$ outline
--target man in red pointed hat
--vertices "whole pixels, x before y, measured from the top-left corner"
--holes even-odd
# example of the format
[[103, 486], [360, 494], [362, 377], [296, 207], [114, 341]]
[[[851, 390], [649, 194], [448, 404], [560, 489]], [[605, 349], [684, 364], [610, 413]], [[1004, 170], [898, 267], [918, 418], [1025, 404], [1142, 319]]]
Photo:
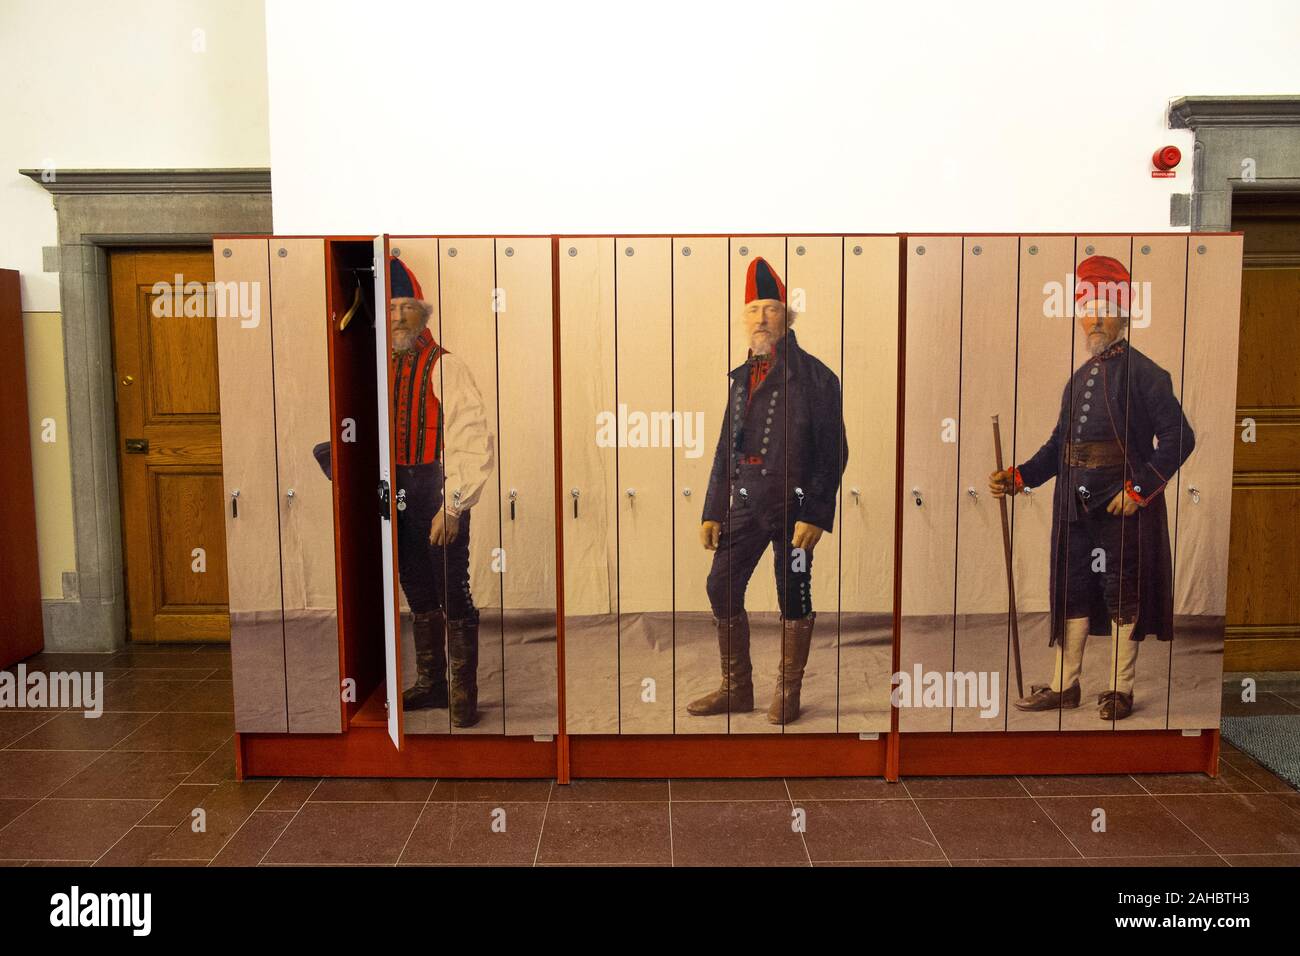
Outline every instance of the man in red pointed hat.
[[478, 613], [471, 596], [469, 567], [470, 513], [493, 469], [494, 452], [485, 404], [466, 363], [437, 343], [428, 325], [433, 311], [411, 269], [397, 257], [389, 257], [389, 307], [392, 396], [392, 442], [395, 450], [399, 572], [400, 583], [412, 612], [417, 675], [416, 684], [403, 693], [403, 707], [409, 710], [449, 707], [452, 726], [467, 727], [477, 723]]
[[1090, 633], [1112, 637], [1111, 669], [1105, 688], [1098, 696], [1100, 718], [1111, 722], [1132, 714], [1138, 650], [1145, 635], [1168, 641], [1173, 633], [1172, 563], [1164, 489], [1193, 450], [1194, 434], [1175, 395], [1170, 374], [1126, 340], [1132, 286], [1127, 268], [1112, 257], [1092, 256], [1078, 265], [1075, 295], [1077, 318], [1090, 354], [1066, 384], [1057, 424], [1048, 441], [1024, 464], [990, 475], [990, 491], [998, 497], [1036, 487], [1055, 477], [1050, 577], [1051, 605], [1051, 645], [1056, 648], [1055, 669], [1050, 684], [1032, 686], [1032, 694], [1015, 702], [1020, 711], [1039, 711], [1080, 706], [1084, 647]]
[[748, 361], [731, 371], [728, 407], [717, 446], [703, 510], [701, 543], [715, 553], [707, 585], [720, 650], [722, 681], [719, 689], [687, 705], [692, 716], [745, 712], [754, 709], [749, 621], [743, 604], [746, 587], [765, 550], [772, 548], [782, 622], [782, 649], [775, 691], [767, 716], [770, 723], [786, 724], [800, 715], [802, 683], [816, 618], [811, 599], [812, 553], [820, 536], [832, 530], [839, 484], [848, 456], [838, 377], [825, 364], [798, 346], [783, 282], [767, 261], [758, 256], [749, 264], [742, 317], [749, 346]]

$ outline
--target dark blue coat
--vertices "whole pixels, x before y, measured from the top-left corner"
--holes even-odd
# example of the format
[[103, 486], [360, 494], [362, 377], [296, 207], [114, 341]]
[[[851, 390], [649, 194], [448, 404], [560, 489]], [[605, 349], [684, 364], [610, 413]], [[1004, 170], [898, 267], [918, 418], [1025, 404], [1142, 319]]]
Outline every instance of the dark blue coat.
[[[1076, 492], [1081, 484], [1090, 490], [1086, 505], [1090, 513], [1102, 513], [1127, 480], [1147, 503], [1136, 523], [1140, 581], [1139, 608], [1133, 639], [1140, 640], [1150, 633], [1165, 641], [1173, 637], [1173, 573], [1164, 488], [1194, 449], [1194, 434], [1175, 395], [1170, 374], [1124, 340], [1112, 359], [1090, 359], [1074, 373], [1064, 390], [1058, 421], [1049, 439], [1018, 471], [1026, 486], [1036, 487], [1056, 477], [1053, 501], [1051, 585], [1052, 596], [1052, 644], [1063, 635], [1066, 579], [1066, 526], [1085, 505]], [[1071, 440], [1095, 441], [1101, 438], [1115, 441], [1126, 457], [1121, 479], [1112, 472], [1092, 472], [1067, 466], [1067, 448]], [[1090, 633], [1103, 634], [1110, 632], [1109, 614], [1099, 601], [1089, 609]], [[1079, 423], [1083, 392], [1091, 391], [1089, 422]], [[1091, 376], [1096, 385], [1086, 385]]]
[[[799, 346], [794, 331], [789, 329], [778, 345], [776, 358], [763, 381], [748, 399], [749, 363], [744, 363], [730, 372], [728, 412], [723, 418], [701, 520], [722, 522], [726, 517], [731, 497], [731, 479], [743, 480], [750, 505], [775, 513], [784, 506], [792, 521], [803, 521], [829, 532], [833, 527], [840, 480], [849, 454], [842, 416], [840, 384], [835, 372]], [[745, 464], [752, 459], [762, 459], [760, 464]]]

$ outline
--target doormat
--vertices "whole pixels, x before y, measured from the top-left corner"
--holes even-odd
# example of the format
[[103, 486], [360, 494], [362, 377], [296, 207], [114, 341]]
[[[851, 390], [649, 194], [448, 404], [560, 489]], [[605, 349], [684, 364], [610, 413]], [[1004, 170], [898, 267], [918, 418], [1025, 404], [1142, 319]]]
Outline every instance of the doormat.
[[1221, 730], [1224, 738], [1296, 788], [1300, 790], [1300, 714], [1294, 715], [1269, 715], [1245, 717], [1222, 717]]

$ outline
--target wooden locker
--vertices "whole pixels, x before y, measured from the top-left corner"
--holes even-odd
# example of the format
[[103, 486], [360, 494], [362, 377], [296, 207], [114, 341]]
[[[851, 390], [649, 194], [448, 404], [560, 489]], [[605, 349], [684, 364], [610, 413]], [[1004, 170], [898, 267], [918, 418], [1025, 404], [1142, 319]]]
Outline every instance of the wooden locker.
[[618, 513], [618, 597], [620, 733], [672, 733], [673, 643], [672, 620], [673, 552], [672, 411], [672, 292], [670, 239], [617, 239], [616, 244], [616, 358]]
[[[843, 328], [844, 241], [842, 237], [790, 237], [787, 244], [788, 273], [785, 277], [789, 305], [795, 316], [791, 326], [802, 349], [823, 362], [838, 377], [841, 388], [841, 407], [823, 409], [824, 414], [843, 420], [842, 396], [846, 373], [842, 356]], [[816, 615], [812, 643], [802, 685], [800, 717], [782, 727], [785, 733], [833, 733], [837, 729], [839, 704], [840, 612], [840, 552], [844, 497], [839, 493], [832, 531], [823, 534], [812, 552], [812, 604]], [[771, 685], [756, 687], [756, 707], [770, 704], [774, 689]], [[849, 444], [849, 461], [855, 451]]]
[[842, 404], [849, 458], [842, 480], [838, 521], [840, 543], [839, 696], [838, 732], [844, 733], [884, 733], [890, 729], [890, 684], [893, 671], [893, 609], [897, 428], [899, 265], [900, 240], [896, 237], [849, 237], [845, 239], [843, 262], [844, 275]]
[[[495, 241], [489, 238], [446, 238], [438, 240], [437, 296], [440, 319], [438, 342], [469, 369], [481, 406], [470, 415], [484, 414], [487, 430], [487, 446], [492, 458], [490, 472], [470, 508], [470, 581], [472, 598], [479, 614], [478, 708], [482, 717], [470, 728], [449, 727], [452, 734], [499, 734], [504, 732], [504, 692], [501, 578], [497, 561], [501, 544], [501, 514], [499, 492], [497, 373], [497, 289]], [[447, 476], [445, 495], [450, 502], [456, 493], [454, 451], [448, 450], [446, 462]], [[447, 436], [462, 424], [451, 404], [445, 404]], [[447, 372], [440, 368], [442, 385], [446, 394]], [[416, 731], [414, 722], [408, 714], [408, 733]]]
[[[1016, 413], [1013, 424], [1002, 423], [1004, 463], [1009, 467], [1026, 462], [1048, 441], [1059, 419], [1062, 394], [1076, 366], [1073, 299], [1074, 236], [1021, 236], [1016, 379]], [[1050, 571], [1053, 553], [1052, 517], [1056, 478], [1049, 478], [1044, 484], [1010, 498], [1013, 563], [1023, 687], [1026, 696], [1033, 685], [1051, 682], [1056, 652], [1049, 644], [1051, 629]], [[1061, 710], [1022, 712], [1013, 705], [1020, 696], [1015, 682], [1014, 658], [1009, 669], [1005, 697], [1006, 729], [1010, 731], [1054, 731], [1060, 728]]]
[[[766, 715], [779, 668], [781, 648], [781, 626], [775, 579], [774, 557], [770, 548], [759, 561], [744, 593], [744, 606], [748, 613], [751, 637], [751, 658], [755, 691], [754, 711], [747, 713], [730, 715], [728, 733], [781, 733], [783, 728], [768, 723]], [[753, 258], [761, 256], [768, 262], [785, 283], [788, 275], [788, 238], [781, 236], [735, 236], [730, 239], [729, 270], [730, 368], [737, 368], [748, 360], [749, 342], [743, 318], [747, 272]], [[741, 583], [734, 573], [731, 577], [733, 594]]]
[[303, 733], [340, 732], [341, 719], [333, 490], [313, 455], [313, 446], [331, 439], [330, 389], [324, 243], [321, 239], [272, 239], [270, 262], [276, 446], [279, 494], [285, 668], [289, 731]]
[[552, 244], [549, 238], [497, 239], [496, 248], [498, 299], [499, 459], [502, 560], [503, 663], [506, 734], [554, 734], [557, 729], [556, 609], [555, 450], [553, 420], [550, 413], [554, 399], [552, 300]]
[[[988, 475], [997, 468], [992, 426], [995, 415], [1006, 436], [1014, 435], [1017, 401], [1015, 389], [1018, 291], [1017, 276], [1019, 247], [1015, 237], [969, 236], [964, 239], [962, 279], [961, 386], [958, 455], [956, 594], [953, 662], [954, 684], [953, 730], [958, 731], [1002, 731], [1005, 727], [1003, 689], [1014, 680], [1014, 665], [1009, 656], [1010, 625], [1004, 544], [999, 503], [988, 491]], [[1003, 456], [1010, 455], [1004, 441]]]
[[680, 417], [683, 440], [673, 448], [674, 508], [674, 733], [726, 733], [729, 715], [693, 716], [686, 711], [689, 702], [717, 689], [721, 681], [719, 646], [706, 584], [714, 553], [703, 548], [700, 536], [703, 506], [720, 433], [726, 426], [728, 394], [728, 341], [732, 320], [728, 313], [728, 240], [699, 237], [673, 241], [673, 409]]
[[243, 733], [285, 733], [289, 728], [286, 689], [285, 650], [281, 588], [280, 512], [276, 474], [276, 432], [272, 356], [272, 321], [267, 239], [221, 239], [214, 241], [214, 274], [218, 289], [238, 302], [247, 289], [247, 301], [258, 307], [256, 316], [244, 318], [232, 310], [217, 320], [230, 617], [236, 731]]
[[562, 498], [564, 557], [564, 591], [565, 719], [568, 734], [617, 734], [619, 726], [619, 651], [617, 605], [616, 449], [599, 432], [602, 416], [617, 415], [615, 396], [614, 244], [611, 238], [561, 238], [559, 272], [562, 432]]
[[1234, 456], [1241, 434], [1235, 413], [1242, 258], [1242, 236], [1190, 236], [1189, 240], [1183, 400], [1184, 412], [1195, 435], [1195, 447], [1179, 472], [1174, 574], [1175, 637], [1172, 647], [1168, 724], [1170, 729], [1212, 729], [1219, 725], [1222, 696], [1223, 652]]
[[910, 236], [907, 251], [906, 388], [904, 439], [904, 466], [900, 669], [904, 676], [898, 688], [900, 702], [899, 727], [904, 732], [951, 730], [951, 712], [939, 699], [925, 696], [926, 684], [944, 678], [952, 669], [953, 654], [957, 500], [958, 434], [961, 378], [962, 300], [962, 239], [957, 237]]

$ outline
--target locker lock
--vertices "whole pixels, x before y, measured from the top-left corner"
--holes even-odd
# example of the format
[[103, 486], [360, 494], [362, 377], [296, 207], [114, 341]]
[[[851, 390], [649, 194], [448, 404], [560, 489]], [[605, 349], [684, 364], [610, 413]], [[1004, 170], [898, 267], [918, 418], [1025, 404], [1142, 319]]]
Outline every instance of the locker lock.
[[510, 520], [515, 520], [516, 512], [517, 489], [510, 489], [508, 494], [510, 505]]
[[742, 500], [747, 501], [749, 496], [747, 489], [742, 487], [738, 489], [738, 495]]
[[629, 501], [629, 505], [634, 505], [635, 498], [636, 492], [634, 488], [627, 488], [625, 493]]
[[1198, 504], [1200, 503], [1201, 495], [1200, 490], [1195, 486], [1189, 486], [1188, 491], [1194, 503]]
[[688, 498], [692, 495], [692, 491], [690, 487], [684, 487], [682, 491], [683, 497]]
[[919, 488], [913, 486], [911, 493], [914, 500], [914, 504], [918, 507], [921, 507], [923, 503], [921, 494]]
[[406, 510], [406, 503], [405, 499], [406, 495], [406, 489], [402, 488], [399, 488], [396, 497], [396, 509], [400, 512]]
[[978, 501], [979, 497], [979, 494], [975, 487], [969, 486], [967, 489], [968, 496], [972, 498], [972, 500]]
[[1081, 499], [1085, 501], [1089, 500], [1091, 496], [1089, 489], [1084, 485], [1079, 485], [1077, 491]]
[[295, 489], [289, 488], [286, 493], [287, 504], [291, 505], [296, 495]]
[[231, 498], [232, 518], [238, 518], [238, 499], [240, 496], [240, 489], [234, 489], [231, 494]]
[[856, 487], [850, 488], [850, 493], [853, 495], [855, 504], [860, 503], [861, 491]]

